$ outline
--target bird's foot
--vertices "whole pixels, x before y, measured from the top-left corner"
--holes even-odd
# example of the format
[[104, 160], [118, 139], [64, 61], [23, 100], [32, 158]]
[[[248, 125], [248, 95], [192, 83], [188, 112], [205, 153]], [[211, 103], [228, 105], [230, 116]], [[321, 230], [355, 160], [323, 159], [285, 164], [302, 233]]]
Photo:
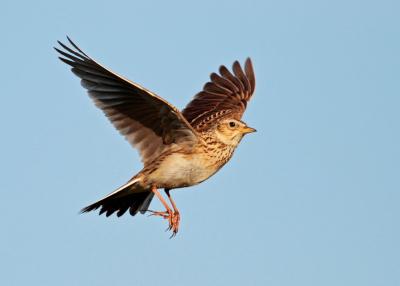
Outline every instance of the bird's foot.
[[168, 220], [169, 224], [167, 230], [171, 230], [172, 232], [171, 238], [175, 236], [179, 230], [180, 216], [179, 212], [170, 210], [162, 211], [157, 211], [149, 210], [147, 211], [151, 213], [149, 216], [160, 216], [163, 218]]
[[179, 229], [180, 219], [180, 213], [178, 211], [174, 211], [170, 219], [170, 221], [168, 229], [172, 231], [172, 234], [170, 238], [175, 237]]

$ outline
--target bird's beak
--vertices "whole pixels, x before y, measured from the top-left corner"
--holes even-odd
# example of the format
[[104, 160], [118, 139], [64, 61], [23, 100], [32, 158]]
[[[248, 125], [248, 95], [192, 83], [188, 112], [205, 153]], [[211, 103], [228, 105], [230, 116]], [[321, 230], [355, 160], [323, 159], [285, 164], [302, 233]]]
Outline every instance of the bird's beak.
[[256, 129], [246, 126], [242, 129], [243, 134], [246, 134], [256, 132]]

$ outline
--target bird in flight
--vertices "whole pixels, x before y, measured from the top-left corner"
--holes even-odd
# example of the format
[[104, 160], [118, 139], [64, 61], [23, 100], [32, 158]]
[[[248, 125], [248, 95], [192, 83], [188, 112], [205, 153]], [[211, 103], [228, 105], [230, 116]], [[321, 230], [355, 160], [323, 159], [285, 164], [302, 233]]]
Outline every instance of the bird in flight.
[[[60, 47], [55, 49], [60, 55], [59, 59], [71, 67], [72, 72], [81, 79], [81, 85], [85, 88], [97, 107], [101, 109], [115, 127], [140, 154], [144, 167], [126, 183], [102, 199], [82, 209], [82, 213], [89, 212], [100, 208], [99, 215], [104, 213], [107, 217], [115, 213], [119, 217], [128, 211], [133, 216], [140, 212], [162, 217], [168, 221], [168, 229], [172, 231], [172, 237], [179, 231], [180, 213], [170, 193], [172, 189], [187, 187], [198, 184], [209, 178], [228, 162], [244, 135], [256, 131], [240, 120], [255, 89], [255, 77], [251, 60], [247, 59], [243, 69], [237, 60], [233, 64], [231, 73], [224, 65], [219, 68], [219, 74], [213, 72], [203, 88], [181, 112], [175, 107], [162, 98], [136, 83], [130, 81], [99, 64], [85, 53], [67, 37], [70, 47], [58, 41]], [[166, 209], [165, 211], [153, 211], [148, 209], [154, 195], [158, 198]], [[158, 189], [164, 189], [170, 205], [166, 201]]]

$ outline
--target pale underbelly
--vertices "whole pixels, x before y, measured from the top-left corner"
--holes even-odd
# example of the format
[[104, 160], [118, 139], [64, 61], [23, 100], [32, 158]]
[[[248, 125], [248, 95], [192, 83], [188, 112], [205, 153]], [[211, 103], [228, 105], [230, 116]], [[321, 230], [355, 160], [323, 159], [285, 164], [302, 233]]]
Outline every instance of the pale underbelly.
[[207, 179], [215, 173], [219, 168], [218, 164], [213, 164], [210, 160], [206, 160], [203, 156], [194, 154], [190, 155], [175, 153], [165, 158], [158, 168], [147, 177], [148, 182], [156, 185], [161, 188], [177, 188], [195, 185]]

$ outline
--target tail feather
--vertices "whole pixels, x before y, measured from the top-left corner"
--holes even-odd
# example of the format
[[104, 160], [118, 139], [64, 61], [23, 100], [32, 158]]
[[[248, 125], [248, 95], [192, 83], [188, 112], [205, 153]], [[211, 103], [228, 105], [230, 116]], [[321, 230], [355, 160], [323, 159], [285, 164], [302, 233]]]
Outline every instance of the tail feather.
[[129, 213], [133, 216], [139, 212], [144, 213], [148, 208], [154, 195], [150, 190], [144, 190], [137, 182], [139, 181], [136, 179], [129, 182], [110, 194], [104, 198], [82, 209], [80, 213], [84, 213], [96, 210], [100, 208], [99, 216], [104, 213], [107, 217], [111, 215], [117, 211], [116, 215], [119, 217], [123, 215], [129, 208]]
[[151, 192], [150, 193], [146, 199], [143, 203], [140, 209], [139, 210], [141, 214], [143, 214], [147, 211], [154, 196], [154, 194], [155, 193]]

